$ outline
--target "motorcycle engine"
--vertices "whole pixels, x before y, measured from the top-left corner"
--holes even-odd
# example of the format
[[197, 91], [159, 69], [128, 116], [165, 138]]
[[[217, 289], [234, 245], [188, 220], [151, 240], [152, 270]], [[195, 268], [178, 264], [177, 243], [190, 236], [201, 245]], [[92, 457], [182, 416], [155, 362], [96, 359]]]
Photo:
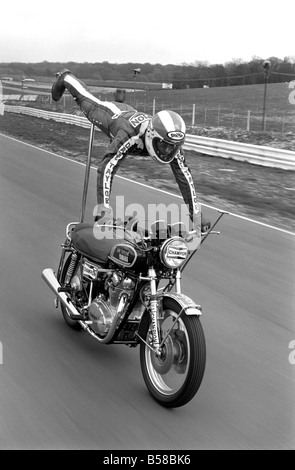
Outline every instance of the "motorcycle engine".
[[115, 314], [115, 313], [110, 307], [107, 301], [102, 298], [98, 297], [93, 300], [93, 301], [90, 305], [88, 312], [89, 312], [89, 320], [92, 321], [91, 327], [98, 335], [104, 336], [108, 333], [109, 329], [112, 324]]
[[105, 282], [105, 294], [99, 294], [91, 303], [89, 309], [89, 320], [92, 321], [91, 327], [94, 332], [102, 336], [106, 336], [108, 332], [117, 314], [117, 313], [122, 314], [125, 310], [118, 312], [118, 307], [122, 309], [122, 305], [125, 307], [126, 302], [132, 297], [135, 285], [133, 280], [121, 272], [114, 272], [108, 276]]

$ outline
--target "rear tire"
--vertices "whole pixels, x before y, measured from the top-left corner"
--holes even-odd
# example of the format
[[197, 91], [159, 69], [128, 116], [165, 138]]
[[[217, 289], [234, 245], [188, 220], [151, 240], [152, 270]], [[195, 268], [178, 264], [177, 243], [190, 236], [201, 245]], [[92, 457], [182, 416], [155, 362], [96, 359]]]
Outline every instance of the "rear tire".
[[[206, 347], [204, 334], [199, 316], [188, 316], [182, 313], [165, 342], [162, 350], [162, 354], [159, 358], [143, 341], [140, 345], [140, 358], [141, 368], [144, 380], [149, 391], [153, 398], [163, 406], [169, 408], [182, 406], [188, 403], [196, 394], [202, 382], [204, 374], [206, 361]], [[163, 307], [165, 319], [161, 322], [161, 337], [163, 338], [166, 330], [168, 331], [176, 317], [181, 312], [181, 307], [174, 299], [165, 298]], [[143, 338], [149, 345], [151, 337], [151, 320], [148, 312], [144, 320]]]
[[[62, 314], [67, 325], [71, 328], [79, 332], [82, 328], [80, 324], [77, 320], [73, 320], [70, 316], [66, 307], [61, 303], [61, 308]], [[64, 282], [68, 268], [70, 264], [72, 255], [69, 255], [66, 261], [62, 270], [60, 283], [63, 288], [63, 286]]]

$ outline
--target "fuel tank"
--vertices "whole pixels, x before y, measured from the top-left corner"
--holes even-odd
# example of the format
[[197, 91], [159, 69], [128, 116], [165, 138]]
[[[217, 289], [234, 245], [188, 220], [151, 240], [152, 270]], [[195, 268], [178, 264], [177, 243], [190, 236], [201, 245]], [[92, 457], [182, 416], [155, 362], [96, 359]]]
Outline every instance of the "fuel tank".
[[103, 266], [106, 265], [109, 260], [122, 267], [131, 269], [132, 271], [144, 273], [147, 269], [147, 254], [138, 249], [135, 245], [125, 240], [124, 239], [124, 231], [114, 229], [112, 237], [109, 231], [104, 238], [101, 231], [99, 234], [94, 228], [94, 224], [82, 223], [76, 225], [76, 226], [72, 233], [71, 238], [74, 248], [85, 256], [89, 258]]

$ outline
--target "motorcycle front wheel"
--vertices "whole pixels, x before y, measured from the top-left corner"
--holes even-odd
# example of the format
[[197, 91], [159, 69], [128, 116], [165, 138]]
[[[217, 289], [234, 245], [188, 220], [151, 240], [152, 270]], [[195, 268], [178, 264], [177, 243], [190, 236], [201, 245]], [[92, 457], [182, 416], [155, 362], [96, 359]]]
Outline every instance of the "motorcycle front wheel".
[[163, 320], [160, 320], [160, 341], [165, 338], [169, 330], [171, 330], [164, 343], [160, 355], [157, 355], [149, 346], [152, 342], [152, 327], [151, 320], [148, 313], [146, 314], [143, 338], [146, 343], [141, 342], [140, 347], [140, 361], [143, 377], [146, 385], [150, 393], [155, 400], [163, 406], [169, 408], [182, 406], [188, 403], [196, 394], [202, 382], [204, 374], [206, 362], [206, 346], [204, 334], [199, 316], [187, 316], [183, 311], [178, 320], [176, 320], [181, 310], [181, 306], [173, 299], [165, 298], [163, 308]]

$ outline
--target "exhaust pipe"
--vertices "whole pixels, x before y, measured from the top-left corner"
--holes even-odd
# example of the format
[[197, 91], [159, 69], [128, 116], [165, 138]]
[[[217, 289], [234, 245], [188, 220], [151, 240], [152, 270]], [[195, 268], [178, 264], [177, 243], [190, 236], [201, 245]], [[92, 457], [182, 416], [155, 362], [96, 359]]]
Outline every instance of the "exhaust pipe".
[[65, 292], [60, 292], [58, 291], [61, 286], [58, 281], [55, 275], [53, 270], [51, 268], [47, 268], [43, 270], [42, 274], [42, 278], [55, 294], [59, 299], [63, 305], [67, 308], [70, 313], [70, 316], [75, 320], [83, 320], [84, 318], [78, 311], [73, 304], [70, 299]]

